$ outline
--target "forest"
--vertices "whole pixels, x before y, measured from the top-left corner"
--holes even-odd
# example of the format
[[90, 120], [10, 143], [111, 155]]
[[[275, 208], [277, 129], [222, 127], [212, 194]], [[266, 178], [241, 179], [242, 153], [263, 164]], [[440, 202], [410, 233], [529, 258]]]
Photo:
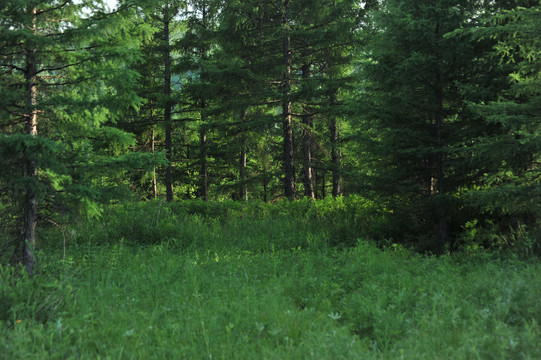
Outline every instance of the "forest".
[[0, 4], [0, 344], [7, 358], [236, 358], [240, 359], [437, 358], [470, 359], [541, 358], [541, 261], [541, 3], [537, 0], [122, 0], [3, 0]]

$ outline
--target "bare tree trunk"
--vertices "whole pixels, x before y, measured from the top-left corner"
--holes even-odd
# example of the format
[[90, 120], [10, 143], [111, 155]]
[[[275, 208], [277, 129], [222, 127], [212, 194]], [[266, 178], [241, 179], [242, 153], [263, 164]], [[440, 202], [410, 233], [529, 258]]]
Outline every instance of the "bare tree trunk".
[[[240, 184], [240, 198], [245, 201], [249, 200], [248, 199], [246, 172], [247, 172], [247, 135], [243, 132], [241, 136], [241, 149], [239, 162]], [[241, 112], [241, 121], [244, 122], [246, 115], [246, 111], [243, 109]]]
[[208, 201], [208, 173], [207, 150], [207, 138], [206, 129], [204, 128], [204, 124], [206, 120], [205, 110], [206, 104], [204, 100], [202, 100], [201, 105], [201, 121], [203, 124], [200, 130], [200, 182], [199, 195], [204, 201]]
[[322, 172], [321, 176], [319, 177], [321, 182], [321, 199], [323, 199], [325, 198], [327, 194], [326, 193], [326, 179], [325, 172]]
[[[442, 136], [443, 120], [443, 91], [441, 73], [439, 69], [436, 70], [436, 114], [435, 119], [436, 141], [436, 186], [439, 199], [437, 203], [439, 215], [438, 237], [441, 244], [447, 243], [447, 214], [444, 201], [445, 194], [444, 179], [444, 171], [443, 146]], [[436, 28], [436, 36], [440, 38], [440, 26], [438, 21]], [[437, 58], [441, 58], [439, 54]]]
[[[38, 201], [36, 193], [32, 187], [32, 182], [37, 181], [38, 173], [35, 161], [32, 157], [33, 154], [25, 154], [24, 167], [25, 176], [31, 179], [30, 186], [26, 189], [24, 208], [23, 249], [23, 263], [28, 274], [31, 276], [35, 265], [35, 255], [34, 251], [36, 243], [36, 229], [38, 218]], [[36, 107], [37, 103], [37, 69], [36, 50], [32, 48], [26, 49], [25, 94], [26, 109], [24, 133], [27, 135], [37, 136], [37, 111]], [[34, 33], [37, 33], [35, 15], [38, 9], [33, 9], [32, 12], [34, 16], [33, 29]]]
[[331, 151], [332, 173], [332, 196], [336, 197], [340, 196], [342, 191], [341, 186], [341, 152], [339, 146], [340, 131], [339, 129], [337, 120], [335, 116], [333, 116], [331, 122], [330, 131]]
[[284, 192], [287, 199], [291, 201], [295, 201], [295, 181], [294, 156], [292, 122], [292, 114], [290, 94], [291, 90], [292, 63], [291, 54], [291, 43], [289, 25], [289, 8], [290, 0], [284, 0], [284, 11], [282, 19], [282, 24], [284, 29], [283, 48], [284, 76], [282, 94], [283, 135], [284, 155], [284, 171], [285, 175], [284, 182]]
[[169, 27], [171, 18], [170, 17], [170, 11], [169, 6], [167, 3], [164, 10], [164, 27], [163, 31], [164, 41], [164, 56], [165, 60], [164, 83], [164, 94], [166, 98], [166, 103], [164, 111], [165, 135], [165, 142], [166, 158], [168, 163], [166, 169], [166, 177], [165, 181], [166, 191], [166, 198], [168, 202], [173, 201], [173, 190], [172, 167], [172, 146], [171, 123], [171, 114], [172, 110], [171, 101], [171, 61], [170, 38], [170, 31]]
[[[156, 199], [157, 197], [157, 184], [156, 171], [156, 167], [153, 167], [152, 180], [153, 198]], [[153, 128], [151, 131], [151, 151], [153, 155], [155, 152], [155, 132]], [[152, 115], [152, 111], [151, 109], [151, 113]]]
[[[312, 134], [313, 122], [313, 117], [309, 115], [310, 111], [309, 107], [304, 105], [303, 110], [304, 114], [302, 122], [303, 122], [302, 136], [303, 144], [303, 164], [304, 186], [305, 190], [303, 195], [315, 200], [314, 185], [314, 171], [312, 166], [313, 162], [313, 138]], [[302, 75], [305, 81], [310, 78], [310, 64], [306, 64], [302, 66]]]
[[[200, 176], [199, 195], [204, 201], [208, 201], [208, 156], [207, 133], [205, 128], [206, 118], [206, 111], [207, 103], [205, 98], [200, 98], [200, 113], [202, 126], [200, 128], [200, 150], [199, 157], [200, 163]], [[208, 29], [207, 19], [208, 2], [203, 2], [201, 11], [202, 11], [201, 23], [203, 28]], [[203, 45], [199, 49], [202, 60], [207, 60], [208, 52], [207, 47]]]

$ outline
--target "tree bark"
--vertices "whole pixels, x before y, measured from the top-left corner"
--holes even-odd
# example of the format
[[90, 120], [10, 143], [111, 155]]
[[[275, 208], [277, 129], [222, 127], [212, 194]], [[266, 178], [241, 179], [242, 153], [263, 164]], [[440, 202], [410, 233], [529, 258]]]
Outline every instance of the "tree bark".
[[[32, 184], [37, 181], [38, 172], [35, 160], [33, 158], [33, 154], [25, 154], [24, 159], [24, 172], [26, 177], [30, 178], [30, 185], [26, 190], [24, 208], [23, 247], [23, 263], [28, 274], [31, 276], [35, 265], [35, 255], [34, 251], [36, 243], [36, 229], [38, 218], [38, 199]], [[37, 68], [36, 50], [31, 45], [26, 49], [25, 94], [26, 109], [24, 133], [33, 137], [37, 136]], [[32, 12], [34, 16], [33, 27], [34, 34], [37, 33], [35, 16], [38, 10], [34, 8]]]
[[321, 190], [320, 194], [322, 200], [323, 199], [327, 196], [326, 189], [326, 176], [325, 172], [321, 172], [323, 173], [319, 176], [319, 180], [321, 183]]
[[[332, 196], [336, 197], [340, 196], [342, 191], [341, 186], [341, 152], [339, 146], [340, 132], [336, 116], [333, 115], [331, 120], [330, 131], [331, 152], [332, 174]], [[331, 98], [331, 103], [335, 102], [334, 97]]]
[[[240, 198], [244, 201], [248, 201], [247, 182], [247, 178], [246, 174], [247, 172], [247, 136], [244, 131], [241, 136], [241, 147], [239, 163], [240, 185]], [[241, 122], [244, 122], [246, 115], [246, 111], [242, 108], [241, 115]]]
[[173, 190], [172, 167], [172, 155], [171, 114], [172, 110], [171, 101], [171, 61], [170, 38], [170, 31], [169, 27], [170, 23], [170, 12], [169, 5], [166, 3], [164, 11], [164, 27], [163, 31], [164, 41], [164, 58], [165, 62], [164, 79], [164, 93], [166, 100], [164, 111], [165, 135], [165, 147], [167, 163], [165, 184], [166, 188], [166, 198], [168, 202], [173, 202]]
[[200, 129], [200, 182], [199, 195], [204, 201], [208, 201], [208, 173], [207, 150], [207, 138], [206, 129], [204, 128], [206, 119], [205, 110], [206, 104], [205, 100], [201, 100], [201, 119], [202, 125]]
[[[302, 136], [303, 144], [303, 170], [304, 180], [303, 178], [304, 186], [304, 196], [315, 199], [314, 186], [314, 171], [312, 166], [313, 162], [313, 138], [312, 134], [313, 122], [313, 116], [309, 115], [310, 111], [309, 107], [304, 105], [303, 110], [304, 114], [302, 122], [303, 122]], [[302, 67], [302, 77], [306, 82], [310, 77], [310, 64], [304, 64]]]
[[[156, 167], [153, 167], [152, 178], [152, 184], [153, 198], [156, 199], [157, 197], [157, 184], [156, 171]], [[153, 155], [155, 152], [155, 132], [153, 128], [151, 131], [151, 151]], [[151, 114], [152, 114], [152, 110], [151, 109]], [[152, 115], [150, 116], [153, 117]]]
[[[200, 131], [200, 151], [199, 155], [200, 165], [200, 178], [199, 195], [204, 201], [208, 201], [208, 156], [207, 133], [205, 128], [207, 100], [204, 97], [200, 99], [200, 110], [201, 124]], [[201, 12], [202, 10], [201, 21], [203, 29], [207, 29], [208, 26], [207, 21], [207, 3], [203, 1]], [[199, 48], [202, 61], [207, 61], [207, 55], [208, 48], [204, 45]]]
[[294, 156], [292, 122], [291, 99], [290, 100], [292, 68], [291, 47], [289, 9], [290, 0], [284, 0], [284, 11], [282, 19], [282, 24], [284, 33], [283, 44], [284, 79], [283, 78], [282, 101], [283, 131], [284, 171], [284, 193], [286, 198], [291, 201], [295, 201], [295, 181]]
[[[443, 116], [443, 99], [444, 101], [443, 89], [440, 68], [436, 69], [436, 111], [435, 115], [436, 151], [435, 157], [436, 169], [436, 185], [438, 197], [437, 204], [439, 215], [438, 237], [441, 244], [447, 243], [447, 214], [444, 199], [445, 195], [444, 178], [444, 163], [443, 148], [442, 131], [444, 119]], [[436, 36], [438, 39], [441, 35], [439, 21], [436, 25]], [[438, 54], [438, 60], [441, 61], [441, 55]]]

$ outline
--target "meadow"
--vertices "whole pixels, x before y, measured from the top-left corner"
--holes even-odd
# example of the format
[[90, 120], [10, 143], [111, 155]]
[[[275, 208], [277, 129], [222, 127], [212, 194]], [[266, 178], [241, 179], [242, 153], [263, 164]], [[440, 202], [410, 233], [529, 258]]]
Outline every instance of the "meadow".
[[21, 271], [8, 267], [0, 267], [0, 358], [11, 359], [351, 359], [541, 359], [541, 264], [538, 258], [479, 249], [439, 255], [421, 254], [405, 247], [370, 240], [368, 222], [372, 228], [379, 226], [373, 219], [374, 209], [350, 218], [346, 216], [352, 205], [336, 204], [334, 210], [319, 211], [307, 202], [274, 206], [253, 205], [249, 210], [237, 205], [192, 203], [167, 206], [161, 203], [136, 204], [108, 208], [97, 218], [77, 222], [61, 229], [44, 229], [40, 235], [45, 241], [40, 249], [38, 275], [28, 279]]

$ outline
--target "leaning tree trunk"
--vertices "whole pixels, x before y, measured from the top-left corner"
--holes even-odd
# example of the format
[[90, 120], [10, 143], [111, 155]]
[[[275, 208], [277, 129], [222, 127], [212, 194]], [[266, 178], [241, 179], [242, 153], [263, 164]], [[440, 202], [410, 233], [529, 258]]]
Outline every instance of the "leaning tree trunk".
[[[315, 200], [314, 185], [314, 170], [312, 166], [313, 162], [313, 138], [312, 134], [313, 122], [313, 116], [310, 115], [310, 110], [307, 105], [302, 108], [304, 113], [302, 118], [303, 126], [302, 132], [303, 150], [303, 173], [304, 177], [303, 179], [305, 191], [303, 195]], [[306, 82], [310, 77], [310, 64], [306, 64], [302, 66], [302, 76]]]
[[291, 201], [295, 200], [295, 181], [294, 156], [292, 122], [292, 114], [290, 94], [291, 92], [292, 63], [291, 54], [291, 39], [289, 33], [290, 20], [289, 17], [289, 8], [290, 0], [284, 0], [284, 11], [282, 19], [282, 23], [284, 31], [283, 46], [284, 77], [283, 81], [282, 96], [283, 135], [284, 157], [284, 171], [285, 175], [284, 182], [284, 191], [286, 198]]

